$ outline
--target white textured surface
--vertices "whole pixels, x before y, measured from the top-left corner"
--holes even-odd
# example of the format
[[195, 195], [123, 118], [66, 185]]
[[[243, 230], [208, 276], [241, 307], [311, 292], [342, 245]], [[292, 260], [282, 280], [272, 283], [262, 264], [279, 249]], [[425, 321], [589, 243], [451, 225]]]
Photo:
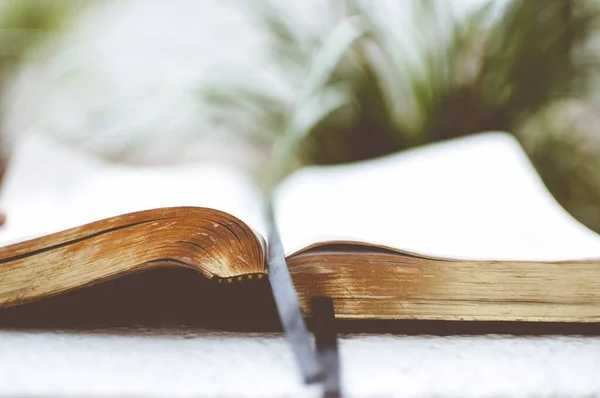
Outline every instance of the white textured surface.
[[[257, 397], [316, 396], [320, 391], [315, 388], [305, 388], [300, 384], [286, 343], [280, 336], [268, 334], [215, 333], [179, 335], [127, 335], [92, 333], [63, 333], [2, 331], [0, 335], [0, 395], [105, 396], [253, 396]], [[378, 396], [423, 397], [437, 396], [468, 397], [600, 396], [600, 337], [519, 337], [497, 336], [453, 337], [374, 335], [356, 335], [342, 338], [340, 342], [344, 391], [350, 397]]]

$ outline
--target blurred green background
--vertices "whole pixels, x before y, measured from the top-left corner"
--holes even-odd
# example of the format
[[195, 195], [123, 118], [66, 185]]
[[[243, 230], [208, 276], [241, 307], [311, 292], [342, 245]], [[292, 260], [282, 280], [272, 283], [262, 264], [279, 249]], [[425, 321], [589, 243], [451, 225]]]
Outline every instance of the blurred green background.
[[[378, 2], [329, 0], [305, 7], [303, 16], [286, 2], [229, 2], [221, 34], [178, 33], [191, 43], [213, 43], [227, 55], [215, 68], [202, 71], [203, 79], [182, 70], [168, 77], [169, 90], [165, 91], [165, 74], [158, 71], [147, 81], [162, 81], [161, 90], [149, 94], [135, 84], [126, 102], [119, 92], [99, 103], [89, 100], [97, 92], [81, 88], [93, 80], [98, 87], [106, 87], [106, 81], [91, 73], [89, 63], [72, 61], [86, 56], [77, 52], [70, 38], [85, 21], [96, 21], [97, 32], [105, 32], [118, 13], [104, 2], [56, 2], [37, 0], [0, 0], [0, 99], [23, 104], [20, 108], [5, 105], [0, 116], [7, 149], [23, 127], [23, 120], [46, 120], [35, 125], [59, 135], [64, 131], [63, 141], [82, 143], [111, 159], [122, 161], [138, 160], [148, 151], [149, 131], [158, 130], [155, 146], [189, 147], [191, 142], [201, 147], [206, 137], [217, 141], [237, 159], [241, 146], [249, 152], [248, 168], [265, 168], [274, 143], [282, 144], [293, 168], [305, 164], [331, 164], [365, 159], [436, 141], [486, 131], [509, 131], [520, 141], [551, 192], [568, 211], [589, 227], [600, 232], [600, 121], [597, 91], [600, 73], [598, 60], [600, 0], [431, 1]], [[54, 83], [48, 87], [78, 87], [70, 103], [89, 103], [87, 108], [72, 109], [82, 117], [75, 123], [67, 117], [57, 119], [28, 109], [28, 98], [39, 97], [33, 78], [32, 69]], [[161, 43], [162, 53], [150, 46], [146, 64], [161, 63], [174, 47], [197, 57], [214, 59], [214, 54], [201, 45], [181, 48], [181, 41], [168, 42], [179, 31], [167, 24], [154, 26], [157, 36], [142, 35], [144, 45]], [[131, 114], [137, 114], [141, 95], [181, 99], [181, 105], [169, 110], [163, 121], [187, 108], [177, 123], [131, 123]], [[244, 36], [257, 38], [259, 62], [251, 66], [245, 53], [251, 45], [230, 46]], [[128, 65], [126, 55], [119, 70], [131, 68], [130, 77], [143, 72], [145, 63]], [[50, 73], [41, 66], [67, 58], [72, 63]], [[136, 28], [120, 30], [123, 38], [136, 35]], [[89, 137], [73, 136], [71, 130], [89, 130]], [[223, 31], [235, 32], [241, 25], [239, 36], [224, 37]], [[156, 2], [141, 3], [137, 7], [156, 8]], [[125, 49], [128, 55], [140, 49], [133, 45]], [[93, 66], [102, 70], [102, 57]], [[105, 55], [114, 62], [120, 54]], [[229, 11], [238, 17], [229, 20]], [[237, 61], [226, 58], [238, 54]], [[41, 101], [45, 110], [50, 102]], [[110, 16], [97, 20], [104, 13]], [[201, 14], [209, 12], [195, 8]]]

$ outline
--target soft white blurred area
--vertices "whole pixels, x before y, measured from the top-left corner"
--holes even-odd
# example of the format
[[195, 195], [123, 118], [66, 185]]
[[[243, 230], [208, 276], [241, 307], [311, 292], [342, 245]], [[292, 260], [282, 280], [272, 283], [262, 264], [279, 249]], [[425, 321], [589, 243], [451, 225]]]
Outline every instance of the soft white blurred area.
[[[204, 85], [222, 82], [243, 81], [249, 85], [258, 85], [292, 102], [305, 77], [302, 71], [277, 69], [265, 54], [266, 39], [252, 25], [252, 15], [263, 2], [177, 0], [168, 2], [156, 0], [93, 1], [88, 8], [59, 39], [43, 51], [43, 55], [22, 70], [6, 94], [4, 119], [1, 128], [9, 147], [20, 135], [35, 131], [112, 159], [138, 163], [166, 163], [215, 158], [234, 162], [248, 168], [260, 169], [264, 164], [269, 148], [248, 147], [243, 137], [211, 123], [206, 109], [199, 100], [199, 91]], [[406, 56], [410, 58], [422, 42], [418, 28], [410, 17], [411, 2], [365, 1], [364, 5], [394, 28], [406, 46]], [[300, 2], [286, 1], [276, 3], [277, 9], [289, 16], [298, 30], [311, 30], [325, 34], [335, 13], [343, 11], [345, 3], [340, 1], [338, 10], [317, 1]], [[458, 18], [467, 14], [483, 0], [461, 0], [446, 6]]]
[[259, 64], [258, 38], [249, 28], [237, 7], [230, 3], [185, 1], [168, 2], [156, 1], [95, 2], [64, 35], [64, 39], [45, 63], [32, 65], [25, 69], [8, 94], [6, 119], [3, 130], [11, 142], [20, 135], [34, 130], [83, 147], [88, 150], [113, 158], [152, 163], [178, 161], [200, 157], [231, 156], [230, 139], [204, 123], [205, 117], [197, 100], [197, 90], [202, 81], [214, 73], [233, 66], [251, 69]]
[[110, 163], [60, 145], [42, 136], [31, 134], [20, 142], [12, 156], [9, 171], [4, 179], [0, 207], [10, 215], [0, 233], [0, 243], [4, 244], [56, 232], [120, 214], [163, 207], [192, 206], [206, 207], [223, 211], [239, 218], [256, 231], [266, 237], [266, 231], [262, 215], [264, 205], [260, 191], [244, 172], [234, 167], [214, 162], [202, 162], [146, 167]]

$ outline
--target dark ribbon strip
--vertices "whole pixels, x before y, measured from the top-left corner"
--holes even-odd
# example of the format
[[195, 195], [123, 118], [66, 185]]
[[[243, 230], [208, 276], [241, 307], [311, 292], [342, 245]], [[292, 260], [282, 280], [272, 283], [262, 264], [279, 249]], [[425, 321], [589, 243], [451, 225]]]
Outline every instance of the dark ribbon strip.
[[306, 384], [322, 381], [323, 370], [312, 347], [309, 333], [303, 318], [295, 288], [288, 269], [281, 240], [274, 221], [272, 206], [268, 208], [268, 231], [269, 229], [267, 258], [269, 269], [269, 278], [279, 316], [287, 339], [290, 344], [303, 379]]
[[333, 299], [326, 297], [314, 297], [311, 302], [311, 309], [314, 321], [314, 331], [316, 342], [316, 351], [324, 371], [322, 382], [324, 390], [322, 395], [327, 398], [339, 398], [341, 395], [340, 370], [340, 365], [337, 335], [335, 324], [335, 316], [333, 304]]

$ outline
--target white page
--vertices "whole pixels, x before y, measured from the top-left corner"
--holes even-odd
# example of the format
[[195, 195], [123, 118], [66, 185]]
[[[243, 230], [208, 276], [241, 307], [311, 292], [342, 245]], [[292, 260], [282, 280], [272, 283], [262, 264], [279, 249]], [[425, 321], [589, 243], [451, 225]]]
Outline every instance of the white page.
[[3, 185], [0, 207], [7, 215], [7, 223], [0, 230], [0, 244], [62, 230], [108, 217], [130, 212], [161, 207], [180, 206], [197, 206], [218, 209], [236, 216], [264, 236], [265, 228], [262, 213], [263, 205], [260, 192], [252, 183], [251, 179], [239, 170], [223, 164], [190, 164], [140, 167], [112, 164], [63, 146], [39, 135], [30, 135], [17, 145], [9, 164]]
[[517, 141], [507, 133], [487, 133], [425, 146], [374, 160], [347, 165], [305, 168], [290, 176], [277, 191], [276, 217], [286, 252], [290, 253], [310, 244], [334, 238], [364, 241], [440, 256], [482, 259], [546, 259], [553, 260], [600, 257], [600, 236], [579, 223], [562, 208], [549, 193]]

